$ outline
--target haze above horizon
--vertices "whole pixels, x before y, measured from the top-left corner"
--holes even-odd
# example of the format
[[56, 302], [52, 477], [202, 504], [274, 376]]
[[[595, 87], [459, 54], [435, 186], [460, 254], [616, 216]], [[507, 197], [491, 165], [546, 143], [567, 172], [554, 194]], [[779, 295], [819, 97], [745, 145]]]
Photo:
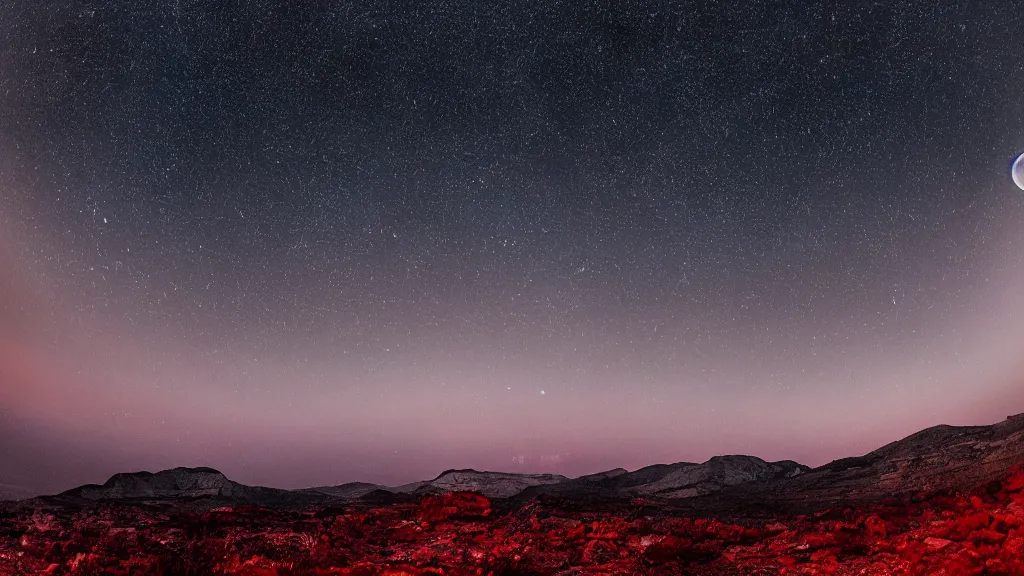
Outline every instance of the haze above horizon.
[[762, 3], [738, 9], [701, 3], [346, 3], [178, 4], [174, 9], [124, 0], [93, 6], [13, 0], [0, 23], [0, 291], [0, 482], [50, 493], [132, 470], [208, 465], [245, 484], [293, 488], [361, 481], [397, 486], [455, 468], [578, 475], [736, 453], [815, 466], [869, 451], [934, 424], [990, 424], [1024, 410], [1024, 199], [1006, 168], [1024, 148], [1024, 63], [1017, 52], [1019, 10], [1012, 2], [951, 7], [915, 0], [901, 6]]

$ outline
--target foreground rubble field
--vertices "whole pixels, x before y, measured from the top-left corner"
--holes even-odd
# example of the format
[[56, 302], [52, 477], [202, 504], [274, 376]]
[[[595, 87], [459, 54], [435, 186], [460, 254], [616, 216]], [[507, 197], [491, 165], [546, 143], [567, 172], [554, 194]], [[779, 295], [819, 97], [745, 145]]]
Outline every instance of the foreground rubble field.
[[634, 501], [601, 511], [572, 509], [565, 503], [545, 498], [508, 511], [478, 494], [465, 492], [425, 497], [420, 502], [373, 507], [363, 504], [304, 512], [278, 511], [251, 506], [225, 507], [202, 512], [183, 512], [152, 505], [102, 504], [84, 507], [7, 503], [0, 510], [0, 574], [136, 575], [167, 574], [414, 576], [419, 575], [582, 575], [871, 574], [1024, 575], [1024, 471], [1016, 468], [1005, 479], [965, 493], [919, 495], [906, 501], [821, 511], [812, 515], [779, 517], [774, 522], [742, 525], [711, 519], [688, 519], [653, 510], [649, 503]]

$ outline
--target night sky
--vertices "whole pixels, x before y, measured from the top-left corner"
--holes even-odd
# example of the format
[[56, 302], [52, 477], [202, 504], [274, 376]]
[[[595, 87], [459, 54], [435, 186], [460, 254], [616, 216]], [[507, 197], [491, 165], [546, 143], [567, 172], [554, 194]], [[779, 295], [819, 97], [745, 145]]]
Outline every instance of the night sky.
[[245, 483], [291, 488], [359, 480], [394, 484], [433, 477], [446, 468], [578, 474], [743, 453], [816, 465], [868, 451], [934, 424], [989, 424], [1024, 410], [1024, 194], [1011, 180], [1010, 165], [1024, 147], [1024, 16], [1017, 2], [509, 2], [252, 2], [11, 0], [0, 11], [0, 482], [49, 493], [131, 470], [207, 465]]

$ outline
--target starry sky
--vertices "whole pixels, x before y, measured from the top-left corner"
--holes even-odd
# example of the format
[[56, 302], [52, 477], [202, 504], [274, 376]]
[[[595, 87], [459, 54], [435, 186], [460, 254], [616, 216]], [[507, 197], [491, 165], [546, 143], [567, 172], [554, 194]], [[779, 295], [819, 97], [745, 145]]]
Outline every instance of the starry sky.
[[291, 488], [359, 480], [395, 484], [433, 477], [446, 468], [578, 474], [743, 453], [816, 465], [867, 451], [934, 424], [989, 424], [1024, 410], [1024, 194], [1010, 179], [1010, 162], [1024, 150], [1024, 18], [1016, 2], [882, 2], [389, 1], [368, 3], [267, 0], [248, 2], [11, 0], [0, 11], [0, 468], [0, 482], [47, 493], [105, 479], [113, 472], [206, 464], [241, 482]]

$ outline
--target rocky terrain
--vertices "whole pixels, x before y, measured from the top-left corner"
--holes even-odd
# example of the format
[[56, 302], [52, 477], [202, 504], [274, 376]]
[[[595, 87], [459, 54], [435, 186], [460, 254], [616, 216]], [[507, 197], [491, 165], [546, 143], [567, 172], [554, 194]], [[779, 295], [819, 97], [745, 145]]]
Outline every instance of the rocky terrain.
[[1024, 418], [1023, 414], [991, 426], [930, 428], [860, 457], [839, 460], [813, 470], [792, 462], [768, 462], [748, 456], [716, 457], [707, 462], [651, 466], [632, 472], [619, 469], [572, 479], [551, 475], [519, 475], [467, 470], [448, 470], [433, 480], [392, 488], [362, 483], [289, 491], [240, 485], [208, 467], [115, 475], [102, 486], [88, 485], [54, 496], [0, 504], [0, 574], [190, 574], [407, 576], [431, 574], [461, 576], [662, 574], [867, 574], [1024, 575]]
[[695, 575], [828, 574], [841, 575], [1015, 575], [1024, 574], [1024, 470], [1017, 469], [996, 482], [970, 492], [939, 491], [907, 500], [826, 509], [812, 515], [781, 515], [769, 523], [743, 523], [686, 517], [669, 504], [652, 508], [643, 501], [593, 502], [542, 496], [519, 508], [468, 491], [423, 497], [417, 502], [375, 506], [352, 500], [342, 506], [298, 511], [242, 505], [189, 512], [175, 507], [104, 502], [85, 507], [52, 504], [8, 503], [0, 507], [0, 574], [128, 575], [133, 574], [187, 575], [191, 574], [403, 576], [444, 575]]

